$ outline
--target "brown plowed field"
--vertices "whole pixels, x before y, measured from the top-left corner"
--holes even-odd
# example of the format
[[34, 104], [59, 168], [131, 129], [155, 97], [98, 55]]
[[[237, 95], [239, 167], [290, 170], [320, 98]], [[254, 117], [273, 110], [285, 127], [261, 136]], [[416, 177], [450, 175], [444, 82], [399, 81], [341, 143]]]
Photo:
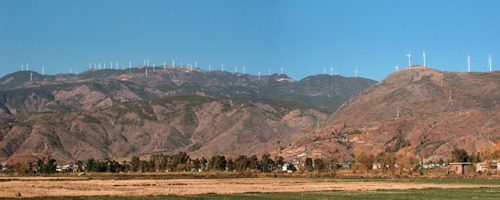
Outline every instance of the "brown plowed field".
[[376, 180], [364, 181], [324, 178], [239, 178], [217, 179], [182, 179], [160, 180], [103, 180], [89, 179], [85, 177], [15, 177], [11, 178], [3, 177], [0, 183], [0, 197], [15, 197], [16, 194], [21, 193], [22, 197], [65, 197], [88, 196], [134, 196], [157, 195], [181, 195], [214, 193], [221, 194], [255, 192], [289, 192], [312, 191], [353, 190], [406, 189], [441, 188], [468, 188], [491, 187], [500, 187], [500, 185], [460, 184], [440, 184], [418, 183], [403, 183], [388, 181], [378, 181]]

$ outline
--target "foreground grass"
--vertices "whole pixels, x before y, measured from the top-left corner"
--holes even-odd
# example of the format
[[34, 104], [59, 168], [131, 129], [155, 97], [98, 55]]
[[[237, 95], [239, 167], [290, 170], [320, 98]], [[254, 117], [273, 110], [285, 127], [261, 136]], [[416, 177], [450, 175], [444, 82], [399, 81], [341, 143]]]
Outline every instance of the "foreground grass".
[[87, 197], [65, 198], [34, 198], [37, 199], [46, 199], [57, 200], [61, 199], [82, 200], [127, 200], [135, 199], [139, 200], [162, 199], [184, 200], [195, 199], [298, 199], [379, 199], [474, 199], [482, 199], [486, 198], [491, 199], [496, 199], [500, 197], [500, 188], [486, 188], [464, 189], [432, 189], [389, 190], [363, 191], [332, 191], [285, 193], [255, 193], [233, 194], [205, 194], [199, 195], [173, 196], [159, 196], [127, 197]]

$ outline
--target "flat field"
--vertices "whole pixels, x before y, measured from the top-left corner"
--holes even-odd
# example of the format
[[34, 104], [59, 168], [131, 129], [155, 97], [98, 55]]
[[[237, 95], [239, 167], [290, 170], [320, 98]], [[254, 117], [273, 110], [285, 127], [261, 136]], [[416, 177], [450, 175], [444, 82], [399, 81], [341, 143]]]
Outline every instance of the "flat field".
[[500, 181], [494, 180], [474, 180], [446, 179], [444, 180], [371, 178], [285, 177], [251, 176], [254, 178], [234, 178], [224, 175], [211, 175], [212, 178], [201, 178], [196, 174], [183, 174], [179, 176], [169, 176], [158, 174], [113, 175], [101, 174], [94, 174], [90, 176], [79, 176], [73, 175], [49, 177], [38, 176], [32, 177], [26, 177], [6, 176], [0, 177], [0, 198], [13, 198], [20, 194], [22, 198], [49, 199], [339, 199], [360, 199], [438, 199], [461, 198], [500, 198]]

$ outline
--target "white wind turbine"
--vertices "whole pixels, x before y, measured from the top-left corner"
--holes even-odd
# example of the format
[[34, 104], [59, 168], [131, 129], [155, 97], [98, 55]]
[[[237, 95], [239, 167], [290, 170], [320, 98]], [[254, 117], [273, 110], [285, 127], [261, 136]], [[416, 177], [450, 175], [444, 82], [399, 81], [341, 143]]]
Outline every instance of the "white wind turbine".
[[283, 66], [279, 69], [281, 69], [281, 73], [279, 74], [283, 74]]
[[28, 62], [27, 64], [27, 71], [29, 71]]
[[326, 68], [324, 66], [324, 70], [323, 71], [325, 75], [326, 73]]
[[22, 71], [24, 71], [24, 65], [22, 65]]
[[110, 69], [114, 69], [113, 68], [112, 65], [113, 67], [113, 62], [110, 62]]
[[409, 54], [405, 55], [408, 56], [409, 60], [409, 68], [411, 65], [411, 58], [410, 60], [411, 54], [411, 50], [410, 48]]
[[224, 71], [223, 64], [222, 65], [222, 71]]
[[211, 67], [209, 63], [208, 70], [209, 71], [211, 71]]
[[96, 63], [94, 63], [94, 68], [96, 71], [97, 68]]
[[147, 65], [149, 68], [149, 60], [147, 60]]
[[146, 64], [146, 60], [144, 58], [144, 62], [143, 66], [147, 65]]
[[103, 69], [106, 69], [105, 64], [104, 62], [103, 67]]
[[175, 67], [174, 59], [172, 59], [172, 67]]
[[357, 66], [355, 72], [354, 70], [355, 74], [355, 77], [357, 77], [357, 72], [358, 74]]
[[153, 73], [155, 70], [155, 64], [153, 62]]
[[131, 61], [129, 61], [129, 70], [131, 67]]
[[471, 58], [467, 52], [467, 56], [468, 68], [468, 72], [470, 72], [470, 58]]
[[[119, 68], [118, 63], [117, 61], [116, 63], [116, 69], [118, 69]], [[112, 70], [112, 66], [111, 64], [111, 68]]]
[[44, 67], [42, 67], [42, 75], [44, 75]]
[[489, 60], [489, 67], [491, 72], [492, 68], [491, 66], [493, 65], [491, 63], [492, 59], [491, 55], [488, 54]]
[[72, 73], [72, 69], [70, 67], [70, 75]]
[[260, 70], [258, 70], [258, 77], [260, 80], [260, 74], [261, 74]]
[[166, 63], [164, 61], [164, 65], [163, 66], [165, 71], [165, 69]]
[[122, 70], [124, 70], [124, 65], [122, 65]]
[[271, 75], [271, 69], [273, 68], [268, 69], [269, 71], [269, 75]]
[[89, 69], [91, 69], [91, 63], [89, 63]]
[[237, 66], [235, 66], [235, 73], [237, 73]]
[[329, 75], [333, 75], [333, 65], [330, 70], [331, 70], [331, 74]]
[[424, 66], [426, 66], [426, 60], [425, 56], [426, 54], [424, 50], [423, 52]]
[[395, 68], [396, 68], [396, 70], [397, 72], [399, 67], [398, 66], [398, 61], [397, 64]]
[[245, 67], [243, 65], [243, 74], [245, 74]]

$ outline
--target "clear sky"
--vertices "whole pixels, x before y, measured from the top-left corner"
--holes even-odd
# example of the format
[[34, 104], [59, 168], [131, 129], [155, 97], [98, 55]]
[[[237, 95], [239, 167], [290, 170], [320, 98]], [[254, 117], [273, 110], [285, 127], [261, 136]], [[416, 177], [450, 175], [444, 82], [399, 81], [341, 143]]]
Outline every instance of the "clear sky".
[[488, 53], [492, 55], [493, 70], [500, 70], [500, 1], [408, 1], [404, 0], [384, 1], [301, 1], [289, 0], [277, 1], [261, 0], [243, 1], [236, 0], [222, 1], [185, 0], [181, 1], [154, 0], [134, 1], [119, 0], [115, 1], [50, 1], [0, 0], [0, 77], [19, 70], [29, 62], [29, 70], [41, 72], [41, 68], [45, 67], [45, 74], [69, 73], [69, 68], [80, 73], [88, 69], [89, 63], [116, 64], [128, 66], [130, 60], [133, 66], [143, 65], [143, 59], [150, 59], [150, 65], [171, 64], [173, 58], [177, 65], [197, 62], [198, 67], [207, 70], [210, 63], [212, 70], [220, 69], [223, 63], [225, 71], [234, 72], [236, 65], [240, 72], [244, 65], [247, 73], [256, 75], [259, 69], [265, 75], [271, 67], [273, 73], [277, 73], [282, 65], [286, 74], [297, 81], [309, 75], [322, 74], [325, 67], [330, 74], [330, 67], [340, 75], [349, 77], [355, 75], [353, 71], [358, 67], [358, 76], [380, 81], [395, 70], [398, 61], [400, 68], [408, 66], [408, 59], [405, 55], [411, 50], [412, 64], [423, 64], [422, 51], [426, 51], [426, 64], [431, 67], [451, 71], [467, 70], [467, 52], [471, 57], [471, 71], [488, 70]]

